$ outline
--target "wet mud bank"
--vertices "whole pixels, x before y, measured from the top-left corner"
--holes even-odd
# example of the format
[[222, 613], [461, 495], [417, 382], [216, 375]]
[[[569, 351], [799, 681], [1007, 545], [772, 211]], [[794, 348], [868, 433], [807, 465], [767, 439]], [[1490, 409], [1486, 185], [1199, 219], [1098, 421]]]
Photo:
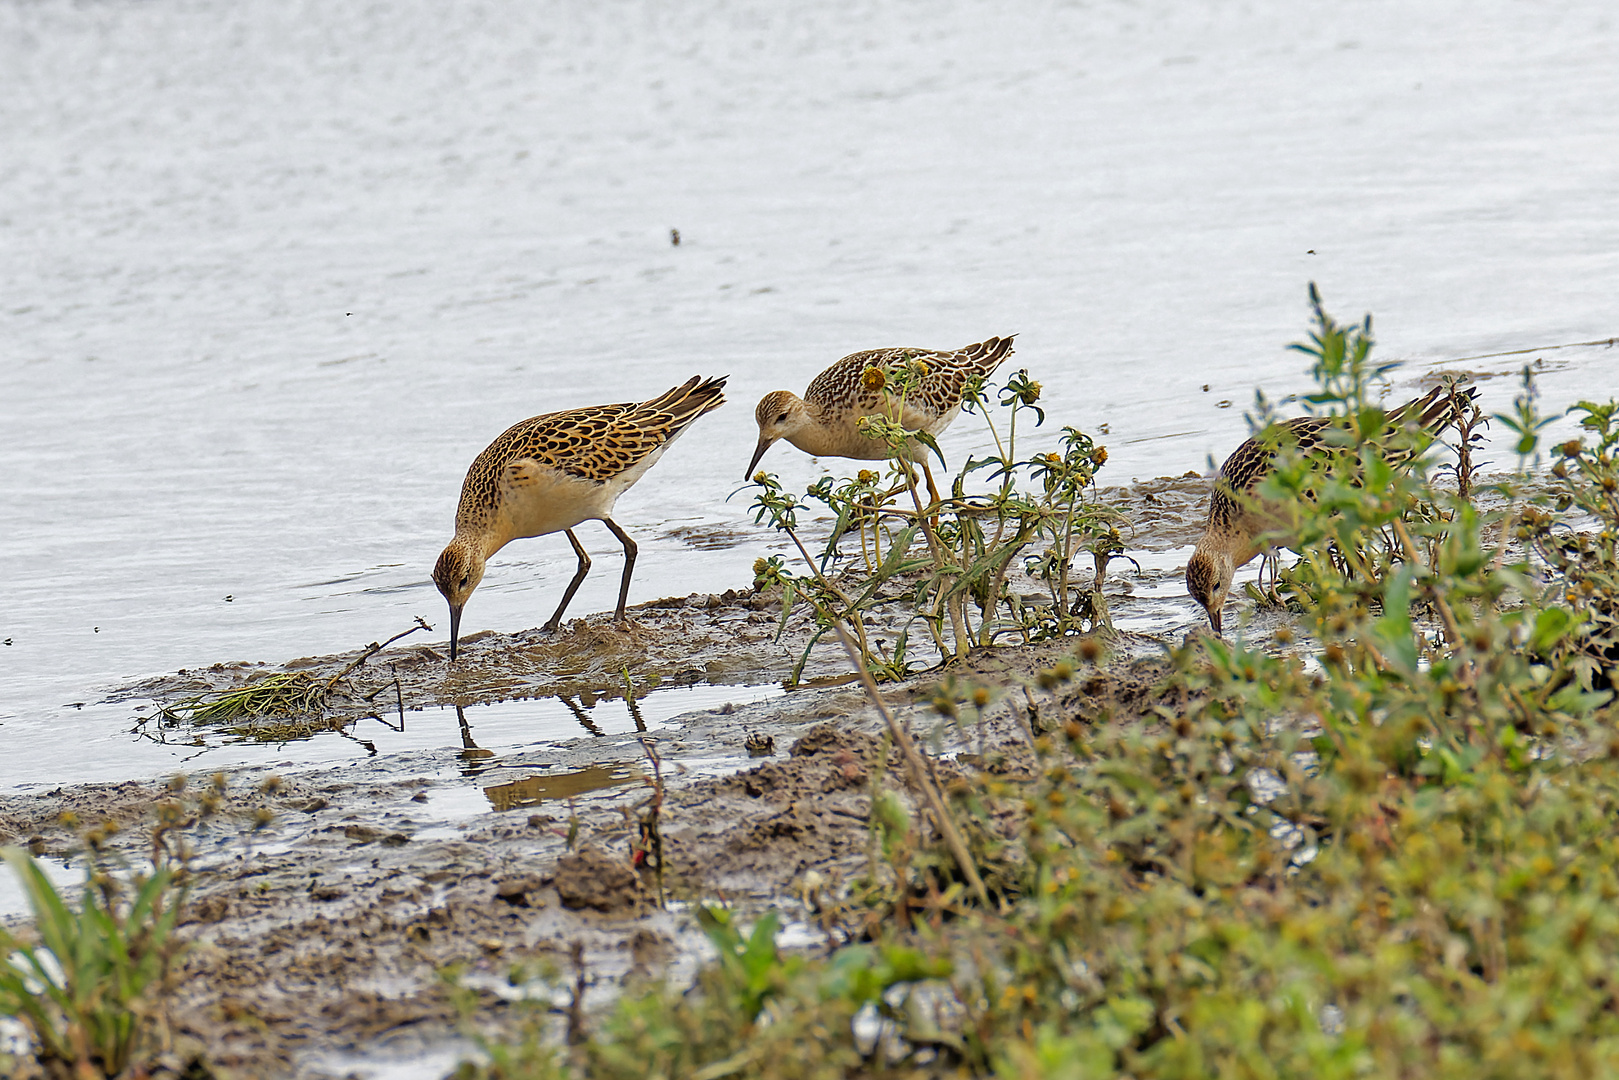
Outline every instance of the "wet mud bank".
[[[183, 934], [189, 942], [172, 1007], [177, 1044], [200, 1053], [220, 1075], [310, 1077], [366, 1075], [381, 1063], [429, 1056], [450, 1063], [464, 1048], [441, 973], [451, 968], [480, 995], [479, 1023], [498, 1030], [512, 995], [507, 975], [515, 965], [585, 976], [585, 1009], [608, 999], [631, 977], [686, 978], [708, 952], [688, 905], [720, 896], [747, 914], [779, 909], [804, 945], [820, 939], [801, 897], [809, 870], [836, 884], [865, 864], [871, 772], [881, 767], [891, 788], [906, 783], [897, 759], [881, 762], [880, 718], [859, 687], [832, 686], [676, 717], [646, 737], [576, 740], [542, 762], [519, 762], [464, 747], [372, 758], [345, 767], [274, 776], [262, 767], [227, 774], [220, 807], [189, 830], [196, 854]], [[77, 825], [116, 821], [115, 847], [138, 859], [152, 807], [176, 793], [161, 781], [78, 787], [0, 800], [0, 831], [51, 861], [82, 865]], [[1033, 688], [1001, 696], [978, 727], [957, 728], [933, 709], [934, 676], [884, 688], [884, 699], [937, 756], [947, 778], [956, 754], [989, 752], [1007, 767], [1020, 767], [1031, 729], [1087, 706], [1078, 687], [1059, 697]], [[954, 669], [957, 677], [1002, 685], [1033, 683], [1039, 670], [1068, 655], [1072, 642], [989, 651]], [[656, 793], [648, 747], [660, 757], [663, 878], [632, 855]], [[1137, 692], [1154, 681], [1149, 660], [1129, 674], [1087, 680], [1093, 705], [1129, 684]], [[560, 989], [552, 1005], [566, 1012], [572, 994]]]
[[[170, 1012], [177, 1045], [223, 1076], [299, 1078], [443, 1074], [467, 1052], [444, 976], [449, 970], [479, 995], [478, 1024], [497, 1033], [510, 1012], [512, 968], [557, 973], [552, 1007], [565, 1014], [582, 974], [584, 1010], [610, 1000], [627, 978], [687, 979], [709, 952], [690, 905], [719, 898], [751, 915], [778, 909], [793, 943], [811, 948], [824, 939], [804, 898], [811, 881], [834, 888], [866, 865], [872, 772], [903, 793], [906, 770], [883, 757], [882, 720], [834, 645], [812, 649], [798, 689], [780, 687], [813, 629], [803, 612], [782, 621], [780, 595], [739, 591], [662, 600], [633, 609], [627, 630], [599, 615], [574, 621], [552, 636], [535, 630], [470, 638], [455, 665], [421, 632], [365, 658], [315, 719], [244, 718], [201, 724], [160, 708], [286, 672], [329, 680], [368, 651], [285, 662], [221, 664], [130, 684], [112, 695], [132, 710], [132, 736], [198, 746], [247, 741], [277, 748], [346, 747], [347, 753], [192, 773], [180, 790], [169, 776], [0, 797], [0, 842], [28, 845], [67, 887], [83, 878], [83, 829], [112, 821], [111, 852], [138, 865], [156, 805], [175, 798], [191, 807], [192, 883], [181, 933], [188, 942]], [[1144, 519], [1162, 516], [1131, 550], [1140, 564], [1110, 573], [1107, 591], [1118, 633], [1109, 667], [1056, 691], [1040, 689], [1037, 673], [1072, 655], [1073, 639], [984, 650], [947, 669], [958, 685], [1000, 688], [978, 722], [960, 727], [933, 708], [943, 671], [882, 687], [882, 697], [951, 779], [959, 756], [1023, 769], [1031, 734], [1065, 718], [1136, 710], [1157, 684], [1163, 644], [1195, 623], [1178, 581], [1182, 530], [1205, 481], [1168, 479], [1107, 494]], [[216, 810], [200, 816], [188, 799], [206, 786], [223, 786]], [[662, 874], [642, 855], [651, 825], [661, 842]], [[0, 897], [8, 921], [22, 920], [21, 897]]]

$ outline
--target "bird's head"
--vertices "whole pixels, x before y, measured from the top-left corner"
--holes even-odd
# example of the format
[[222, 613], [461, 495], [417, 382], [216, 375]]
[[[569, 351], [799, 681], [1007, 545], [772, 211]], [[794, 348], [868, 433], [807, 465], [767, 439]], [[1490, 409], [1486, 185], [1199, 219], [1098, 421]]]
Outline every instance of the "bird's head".
[[759, 439], [753, 456], [745, 473], [745, 478], [750, 478], [763, 455], [776, 440], [789, 438], [809, 420], [806, 403], [791, 391], [779, 390], [763, 396], [756, 409], [756, 419], [759, 430]]
[[1222, 609], [1230, 591], [1235, 569], [1234, 561], [1230, 553], [1204, 550], [1201, 546], [1191, 556], [1186, 569], [1186, 580], [1188, 592], [1207, 612], [1212, 628], [1218, 636], [1222, 631]]
[[483, 554], [477, 545], [458, 537], [443, 550], [435, 566], [432, 577], [437, 587], [449, 604], [451, 625], [450, 657], [452, 661], [456, 658], [459, 624], [465, 603], [480, 582], [484, 573], [485, 561]]

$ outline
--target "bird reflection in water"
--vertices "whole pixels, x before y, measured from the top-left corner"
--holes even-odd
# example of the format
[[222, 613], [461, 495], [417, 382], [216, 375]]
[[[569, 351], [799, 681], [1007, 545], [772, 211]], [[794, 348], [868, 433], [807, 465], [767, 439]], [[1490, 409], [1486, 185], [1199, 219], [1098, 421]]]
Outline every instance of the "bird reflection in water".
[[[503, 811], [535, 806], [547, 801], [572, 798], [587, 792], [629, 783], [636, 778], [635, 772], [620, 766], [589, 766], [582, 769], [542, 776], [538, 775], [485, 787], [484, 792], [494, 810]], [[477, 746], [463, 707], [455, 705], [462, 742], [460, 756], [466, 764], [463, 770], [465, 775], [474, 776], [493, 763], [494, 752]], [[558, 696], [593, 735], [604, 734], [590, 719], [584, 709], [568, 697]], [[632, 704], [632, 713], [640, 730], [646, 730], [637, 711]]]
[[627, 784], [636, 778], [635, 773], [624, 767], [590, 766], [583, 769], [546, 776], [532, 776], [502, 784], [484, 787], [484, 792], [494, 810], [503, 811], [536, 806], [548, 801], [572, 798], [590, 791]]

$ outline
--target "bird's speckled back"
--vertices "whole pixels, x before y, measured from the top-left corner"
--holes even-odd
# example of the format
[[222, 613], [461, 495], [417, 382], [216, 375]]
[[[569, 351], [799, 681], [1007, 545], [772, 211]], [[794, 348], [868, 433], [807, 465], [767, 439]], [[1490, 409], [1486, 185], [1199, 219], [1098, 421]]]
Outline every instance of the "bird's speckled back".
[[601, 484], [630, 469], [679, 434], [697, 418], [723, 404], [724, 378], [693, 379], [647, 402], [613, 404], [557, 411], [521, 421], [499, 436], [473, 461], [464, 482], [456, 520], [458, 529], [486, 524], [498, 507], [505, 468], [512, 462], [530, 459], [566, 475]]
[[[1211, 499], [1208, 529], [1213, 532], [1234, 526], [1245, 513], [1253, 514], [1256, 510], [1242, 505], [1235, 493], [1250, 493], [1272, 469], [1277, 439], [1272, 435], [1247, 439], [1224, 461]], [[1388, 413], [1388, 430], [1392, 432], [1409, 424], [1433, 437], [1457, 418], [1464, 406], [1452, 399], [1448, 387], [1440, 386]], [[1332, 421], [1324, 417], [1299, 417], [1281, 423], [1301, 452], [1310, 453], [1324, 446], [1323, 436]], [[1424, 448], [1412, 449], [1392, 462], [1398, 466]], [[1246, 525], [1248, 531], [1263, 531], [1270, 526], [1262, 521]], [[1470, 402], [1477, 392], [1469, 387], [1461, 399]]]
[[936, 418], [952, 412], [960, 403], [967, 381], [972, 375], [988, 376], [1011, 354], [1014, 335], [989, 339], [951, 351], [910, 348], [890, 348], [867, 350], [851, 354], [831, 365], [811, 382], [803, 399], [816, 410], [823, 422], [833, 422], [850, 415], [863, 416], [882, 411], [887, 404], [881, 391], [866, 388], [860, 380], [867, 368], [892, 368], [916, 359], [922, 361], [929, 371], [907, 395], [905, 405]]

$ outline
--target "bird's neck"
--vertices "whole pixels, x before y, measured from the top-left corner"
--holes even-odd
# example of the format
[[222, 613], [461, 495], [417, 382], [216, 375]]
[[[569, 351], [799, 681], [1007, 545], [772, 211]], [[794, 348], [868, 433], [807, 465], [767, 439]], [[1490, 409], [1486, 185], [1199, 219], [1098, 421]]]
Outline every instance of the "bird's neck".
[[1229, 583], [1236, 567], [1244, 565], [1261, 552], [1261, 547], [1252, 538], [1241, 534], [1235, 530], [1212, 529], [1197, 541], [1193, 555], [1203, 555], [1216, 567], [1222, 579]]
[[464, 545], [480, 564], [484, 562], [513, 539], [518, 537], [508, 529], [502, 527], [501, 515], [492, 515], [490, 520], [480, 522], [476, 525], [462, 525], [457, 528], [455, 540]]
[[842, 445], [846, 439], [840, 439], [832, 424], [828, 423], [823, 408], [816, 402], [804, 401], [803, 419], [786, 437], [796, 448], [812, 456], [842, 456], [846, 448]]

